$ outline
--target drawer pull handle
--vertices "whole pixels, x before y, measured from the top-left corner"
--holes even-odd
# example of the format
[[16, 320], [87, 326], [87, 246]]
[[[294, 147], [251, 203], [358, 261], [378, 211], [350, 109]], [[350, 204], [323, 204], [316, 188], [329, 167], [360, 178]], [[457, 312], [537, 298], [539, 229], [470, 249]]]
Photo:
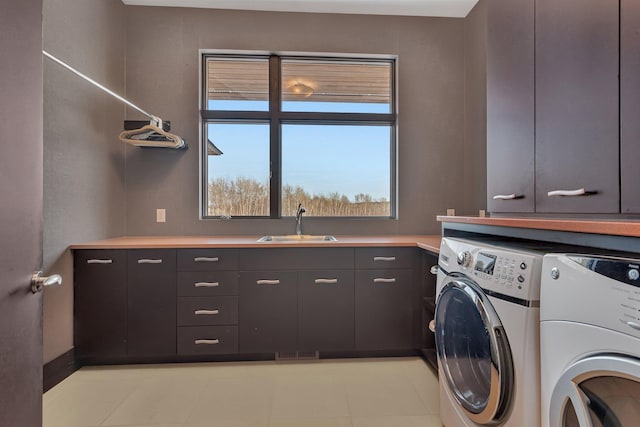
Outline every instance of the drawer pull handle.
[[493, 200], [511, 200], [522, 199], [525, 197], [522, 195], [517, 195], [514, 193], [506, 195], [501, 194], [493, 196]]
[[558, 196], [581, 196], [597, 194], [597, 191], [587, 191], [583, 188], [579, 189], [573, 190], [557, 190], [549, 191], [548, 194], [549, 197]]
[[274, 280], [258, 280], [257, 279], [256, 284], [261, 285], [275, 285], [280, 284], [280, 280], [276, 280], [278, 279]]
[[212, 345], [219, 344], [219, 340], [217, 339], [197, 339], [194, 341], [196, 345]]
[[437, 275], [439, 270], [439, 266], [437, 265], [435, 265], [430, 267], [430, 274], [435, 275]]
[[374, 278], [373, 281], [375, 283], [394, 283], [396, 282], [396, 278]]
[[217, 309], [213, 310], [196, 310], [194, 311], [195, 315], [215, 315], [219, 314], [219, 310]]
[[219, 257], [195, 257], [194, 260], [194, 262], [217, 262], [219, 261]]
[[160, 264], [162, 263], [162, 259], [138, 259], [138, 264]]
[[219, 282], [198, 282], [194, 283], [194, 285], [196, 288], [201, 287], [217, 287], [219, 286]]
[[334, 284], [338, 283], [338, 279], [336, 278], [332, 279], [318, 278], [319, 279], [315, 279], [315, 284]]
[[109, 259], [89, 259], [88, 261], [87, 259], [87, 264], [112, 264], [113, 262], [113, 260]]
[[388, 257], [380, 256], [376, 256], [372, 258], [375, 261], [384, 261], [388, 262], [395, 261], [397, 257], [393, 256]]

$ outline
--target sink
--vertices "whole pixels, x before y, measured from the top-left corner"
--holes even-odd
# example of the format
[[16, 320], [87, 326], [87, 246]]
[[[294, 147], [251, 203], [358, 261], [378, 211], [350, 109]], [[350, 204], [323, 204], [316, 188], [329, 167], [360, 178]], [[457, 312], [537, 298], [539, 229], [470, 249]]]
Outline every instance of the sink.
[[323, 241], [334, 242], [338, 240], [332, 235], [297, 235], [280, 235], [264, 236], [257, 240], [257, 242], [317, 242], [321, 242]]

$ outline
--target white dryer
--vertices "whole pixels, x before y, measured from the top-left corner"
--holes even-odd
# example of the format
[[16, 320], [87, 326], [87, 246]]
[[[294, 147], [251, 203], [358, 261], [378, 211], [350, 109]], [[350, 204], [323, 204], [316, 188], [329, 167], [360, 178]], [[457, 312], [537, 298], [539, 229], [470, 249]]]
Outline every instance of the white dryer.
[[442, 241], [439, 263], [435, 328], [440, 386], [440, 415], [445, 427], [473, 427], [498, 424], [507, 427], [540, 427], [539, 344], [539, 287], [543, 254], [495, 242], [488, 243], [445, 237]]
[[557, 427], [633, 427], [640, 426], [640, 259], [574, 254], [557, 254], [544, 257], [541, 296], [541, 357], [542, 425]]

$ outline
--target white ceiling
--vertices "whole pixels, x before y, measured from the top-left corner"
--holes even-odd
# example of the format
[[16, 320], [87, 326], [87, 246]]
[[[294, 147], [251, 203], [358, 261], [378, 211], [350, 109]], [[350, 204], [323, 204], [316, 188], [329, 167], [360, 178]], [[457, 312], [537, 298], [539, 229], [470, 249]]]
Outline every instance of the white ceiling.
[[128, 5], [184, 7], [247, 10], [301, 12], [361, 14], [423, 16], [446, 17], [465, 17], [478, 0], [121, 0]]

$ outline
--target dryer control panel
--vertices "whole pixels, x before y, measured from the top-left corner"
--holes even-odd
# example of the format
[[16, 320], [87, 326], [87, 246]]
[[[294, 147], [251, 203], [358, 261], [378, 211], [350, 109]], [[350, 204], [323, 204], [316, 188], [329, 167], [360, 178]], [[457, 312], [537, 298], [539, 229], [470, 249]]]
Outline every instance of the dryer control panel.
[[640, 338], [640, 259], [635, 259], [575, 254], [550, 254], [544, 257], [542, 283], [542, 295], [544, 303], [541, 308], [541, 320], [558, 320], [578, 322], [608, 328]]
[[502, 247], [495, 244], [487, 244], [479, 242], [453, 238], [443, 238], [440, 254], [440, 261], [441, 267], [450, 273], [455, 272], [463, 273], [474, 280], [483, 290], [494, 292], [527, 301], [538, 301], [540, 294], [540, 274], [543, 254], [520, 250], [512, 245], [508, 247]]

